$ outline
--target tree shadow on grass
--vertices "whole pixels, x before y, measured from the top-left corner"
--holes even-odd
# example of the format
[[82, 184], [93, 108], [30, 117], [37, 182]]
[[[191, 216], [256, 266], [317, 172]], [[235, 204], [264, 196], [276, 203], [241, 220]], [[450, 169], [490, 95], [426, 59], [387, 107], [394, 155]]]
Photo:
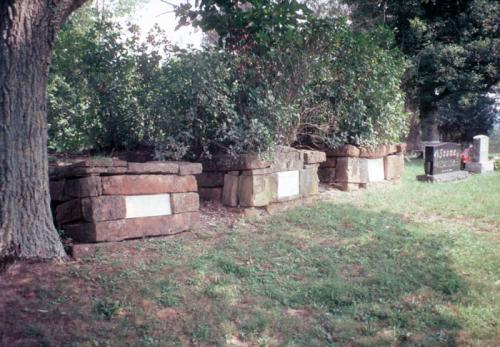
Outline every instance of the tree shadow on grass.
[[[295, 335], [292, 341], [312, 344], [324, 342], [359, 345], [394, 343], [401, 345], [455, 345], [456, 334], [461, 328], [459, 320], [451, 314], [450, 306], [466, 295], [468, 285], [453, 269], [447, 251], [455, 244], [451, 237], [404, 221], [400, 216], [389, 212], [377, 213], [348, 204], [323, 203], [311, 208], [294, 210], [272, 219], [268, 232], [273, 232], [275, 239], [284, 244], [294, 242], [293, 234], [308, 235], [301, 240], [309, 245], [294, 255], [302, 261], [294, 261], [295, 265], [281, 270], [281, 277], [303, 274], [300, 280], [277, 289], [277, 284], [269, 277], [264, 276], [263, 285], [273, 289], [271, 297], [289, 306], [305, 306], [314, 310], [321, 330], [316, 327], [307, 334]], [[283, 251], [290, 252], [290, 247], [283, 246]]]

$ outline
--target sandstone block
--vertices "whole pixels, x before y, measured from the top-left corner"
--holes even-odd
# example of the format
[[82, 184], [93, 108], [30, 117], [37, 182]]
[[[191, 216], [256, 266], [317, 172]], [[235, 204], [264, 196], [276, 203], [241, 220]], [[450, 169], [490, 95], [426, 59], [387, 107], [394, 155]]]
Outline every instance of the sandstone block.
[[224, 183], [222, 193], [222, 202], [224, 205], [234, 207], [238, 206], [238, 196], [239, 176], [227, 174], [224, 177]]
[[308, 169], [304, 169], [300, 171], [300, 194], [303, 196], [308, 196], [318, 194], [319, 190], [319, 186], [318, 169], [316, 168], [310, 168]]
[[124, 196], [101, 196], [97, 197], [92, 197], [81, 199], [82, 215], [83, 219], [88, 222], [92, 222], [121, 219], [126, 218], [126, 204]]
[[324, 168], [320, 167], [318, 170], [318, 175], [320, 182], [327, 183], [331, 183], [335, 182], [335, 174], [336, 170], [337, 169], [328, 167]]
[[106, 221], [90, 223], [83, 223], [67, 225], [64, 228], [65, 234], [72, 238], [76, 242], [92, 242], [119, 241], [129, 239], [152, 236], [167, 235], [178, 233], [192, 228], [197, 224], [199, 217], [199, 212], [185, 212], [187, 213], [176, 214], [165, 216], [160, 216], [117, 220], [113, 221]]
[[395, 145], [397, 146], [397, 152], [400, 153], [405, 153], [406, 151], [407, 146], [406, 143], [403, 143]]
[[160, 175], [121, 175], [117, 176], [112, 176], [102, 177], [102, 195], [130, 195], [149, 194], [170, 193], [193, 192], [197, 192], [197, 184], [194, 176]]
[[179, 174], [179, 164], [175, 162], [171, 162], [149, 161], [151, 162], [140, 163], [136, 162], [132, 162], [128, 163], [127, 173], [134, 174]]
[[273, 158], [271, 167], [274, 172], [287, 171], [299, 170], [303, 168], [304, 162], [302, 153], [298, 150], [290, 147], [278, 146], [273, 154]]
[[[274, 168], [268, 167], [270, 168], [254, 169], [248, 170], [236, 171], [241, 173], [241, 175], [246, 176], [261, 175], [270, 174], [274, 172]], [[230, 171], [233, 172], [235, 172], [234, 171]]]
[[203, 169], [202, 165], [201, 163], [183, 162], [176, 162], [179, 166], [179, 175], [183, 176], [192, 175], [197, 175], [202, 173]]
[[320, 163], [320, 167], [329, 168], [335, 168], [336, 166], [337, 161], [337, 157], [327, 157], [325, 162]]
[[217, 172], [213, 171], [215, 172], [204, 172], [200, 174], [196, 175], [197, 182], [199, 187], [222, 187], [224, 184], [224, 173], [222, 172]]
[[90, 158], [85, 160], [77, 162], [73, 164], [72, 163], [72, 167], [125, 167], [127, 166], [127, 162], [125, 161], [113, 158]]
[[302, 156], [303, 154], [303, 159], [305, 164], [314, 164], [321, 163], [326, 161], [326, 153], [321, 151], [303, 150], [301, 150]]
[[199, 196], [201, 200], [210, 201], [221, 201], [222, 197], [222, 193], [223, 187], [207, 188], [200, 187], [198, 190]]
[[102, 194], [102, 188], [101, 177], [97, 176], [91, 176], [75, 179], [70, 179], [66, 180], [64, 191], [65, 196], [70, 197], [84, 197], [97, 196]]
[[381, 158], [387, 155], [387, 151], [388, 149], [386, 145], [379, 145], [372, 148], [361, 148], [360, 151], [360, 155], [358, 155], [362, 158], [368, 158], [372, 159], [377, 158]]
[[230, 171], [247, 170], [267, 168], [272, 164], [266, 161], [261, 159], [258, 155], [254, 154], [243, 154], [238, 156], [234, 157], [227, 155], [218, 155], [214, 156], [211, 160], [207, 160], [203, 162], [203, 172], [214, 171]]
[[398, 152], [398, 145], [396, 144], [388, 144], [390, 145], [386, 145], [386, 150], [387, 154], [394, 154]]
[[354, 183], [366, 183], [368, 178], [367, 175], [367, 166], [366, 159], [359, 158], [345, 157], [339, 157], [337, 160], [337, 166], [335, 169], [335, 182]]
[[199, 197], [198, 193], [191, 192], [189, 193], [175, 193], [171, 195], [172, 209], [173, 213], [194, 212], [199, 210]]
[[326, 153], [327, 156], [336, 157], [359, 157], [360, 153], [360, 149], [358, 147], [351, 145], [345, 145], [333, 150], [328, 150]]
[[239, 176], [238, 193], [238, 198], [240, 206], [245, 207], [253, 207], [266, 206], [276, 198], [277, 190], [277, 181], [275, 175], [256, 175], [252, 176]]
[[64, 194], [64, 189], [65, 183], [64, 179], [59, 181], [50, 181], [49, 184], [49, 189], [50, 193], [51, 201], [55, 201], [58, 202], [66, 200]]
[[55, 215], [56, 221], [59, 225], [61, 225], [78, 220], [82, 218], [82, 213], [81, 208], [80, 199], [76, 198], [78, 199], [73, 199], [63, 203], [57, 206]]
[[385, 180], [397, 180], [401, 178], [404, 170], [404, 158], [403, 153], [398, 153], [398, 154], [386, 156], [384, 159], [384, 164]]

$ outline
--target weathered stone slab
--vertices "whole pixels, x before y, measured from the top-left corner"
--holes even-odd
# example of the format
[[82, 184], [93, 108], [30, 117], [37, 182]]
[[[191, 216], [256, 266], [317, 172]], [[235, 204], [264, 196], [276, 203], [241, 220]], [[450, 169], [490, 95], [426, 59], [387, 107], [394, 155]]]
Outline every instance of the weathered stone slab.
[[241, 173], [241, 175], [246, 176], [247, 176], [270, 174], [276, 171], [274, 167], [268, 167], [270, 168], [256, 169], [248, 170], [236, 171]]
[[51, 201], [58, 202], [65, 201], [66, 199], [64, 193], [65, 180], [61, 180], [59, 181], [50, 181], [49, 184], [49, 189], [50, 193]]
[[367, 182], [377, 182], [384, 181], [385, 177], [384, 168], [384, 159], [382, 158], [379, 158], [375, 159], [366, 159], [365, 164], [366, 162], [367, 168]]
[[210, 160], [203, 161], [203, 172], [216, 171], [230, 171], [247, 170], [267, 168], [271, 166], [270, 162], [260, 159], [258, 155], [254, 154], [243, 154], [236, 157], [225, 155], [216, 155]]
[[179, 164], [175, 162], [169, 162], [151, 161], [143, 163], [132, 162], [128, 163], [127, 173], [132, 174], [179, 174]]
[[56, 215], [55, 213], [56, 222], [60, 225], [74, 221], [82, 218], [80, 199], [75, 199], [62, 203], [56, 207]]
[[349, 157], [339, 157], [337, 160], [337, 166], [335, 169], [336, 182], [359, 183], [366, 183], [368, 179], [366, 159]]
[[287, 198], [298, 197], [300, 194], [300, 174], [299, 170], [295, 170], [291, 171], [286, 171], [278, 172], [275, 174], [277, 178], [277, 196], [278, 200]]
[[176, 162], [179, 166], [179, 175], [183, 176], [192, 175], [197, 175], [202, 173], [203, 169], [203, 167], [201, 163], [183, 162]]
[[377, 158], [381, 158], [388, 154], [386, 145], [379, 145], [372, 148], [361, 148], [360, 151], [360, 155], [358, 155], [362, 158], [367, 158], [372, 159]]
[[201, 200], [208, 201], [221, 201], [222, 197], [222, 193], [223, 187], [207, 188], [200, 187], [199, 189], [198, 187], [198, 193]]
[[77, 162], [71, 165], [71, 167], [127, 167], [127, 162], [125, 161], [113, 158], [90, 158], [85, 160]]
[[488, 161], [484, 162], [472, 162], [466, 163], [466, 167], [465, 168], [468, 172], [475, 173], [480, 173], [493, 172], [494, 170], [494, 162], [492, 161]]
[[299, 170], [303, 168], [304, 162], [302, 154], [299, 150], [289, 147], [282, 146], [278, 146], [273, 155], [273, 161], [271, 167], [274, 172], [288, 171]]
[[84, 197], [97, 196], [102, 194], [102, 188], [101, 177], [97, 176], [90, 176], [86, 177], [74, 179], [70, 179], [66, 180], [64, 189], [64, 193], [66, 197]]
[[436, 183], [440, 183], [461, 180], [465, 179], [469, 176], [467, 171], [454, 171], [452, 172], [444, 173], [440, 174], [430, 175], [424, 174], [426, 175], [419, 175], [417, 176], [417, 180], [427, 182]]
[[401, 178], [403, 174], [404, 170], [404, 158], [403, 153], [399, 153], [394, 155], [389, 155], [384, 158], [384, 164], [385, 180], [397, 180]]
[[359, 157], [360, 153], [360, 149], [358, 147], [351, 145], [344, 145], [334, 150], [330, 150], [326, 151], [326, 155], [329, 157]]
[[318, 175], [320, 182], [327, 183], [331, 183], [335, 182], [336, 174], [336, 168], [324, 168], [320, 167], [318, 170]]
[[323, 168], [335, 168], [336, 166], [337, 161], [337, 157], [327, 157], [325, 162], [320, 163], [320, 167]]
[[326, 153], [321, 151], [303, 150], [301, 150], [303, 157], [304, 164], [316, 164], [321, 163], [326, 161]]
[[265, 206], [275, 200], [277, 192], [277, 177], [273, 174], [269, 175], [239, 176], [238, 193], [238, 200], [241, 207], [254, 207]]
[[82, 219], [88, 222], [98, 222], [106, 220], [112, 220], [126, 218], [127, 212], [125, 205], [125, 196], [99, 196], [97, 197], [84, 198], [81, 200], [82, 210]]
[[173, 213], [194, 212], [199, 210], [199, 197], [198, 193], [191, 192], [189, 193], [175, 193], [171, 195], [172, 209]]
[[400, 153], [405, 153], [406, 151], [407, 146], [406, 143], [403, 143], [395, 145], [397, 146], [397, 152]]
[[170, 193], [195, 192], [197, 191], [197, 184], [194, 176], [159, 175], [120, 175], [114, 176], [102, 177], [102, 194], [107, 195], [132, 195], [147, 194]]
[[222, 187], [224, 184], [224, 173], [222, 172], [217, 172], [213, 171], [215, 172], [206, 172], [196, 175], [196, 179], [199, 187]]
[[153, 194], [149, 195], [134, 195], [125, 197], [126, 213], [126, 218], [137, 218], [144, 217], [163, 216], [172, 214], [172, 211], [170, 203], [170, 194]]
[[398, 144], [387, 144], [386, 147], [386, 153], [387, 155], [394, 154], [398, 153]]
[[222, 193], [222, 203], [227, 206], [236, 207], [238, 204], [238, 196], [239, 176], [232, 175], [227, 173], [224, 177], [224, 181]]
[[76, 242], [93, 242], [116, 241], [151, 236], [168, 235], [178, 233], [192, 228], [197, 224], [199, 217], [199, 212], [185, 212], [187, 213], [176, 214], [165, 216], [160, 216], [140, 218], [136, 218], [90, 223], [85, 223], [65, 225], [64, 228], [65, 234], [72, 238]]
[[101, 196], [97, 197], [82, 198], [81, 202], [83, 220], [90, 222], [97, 221], [114, 220], [126, 218], [126, 205], [124, 196]]
[[318, 194], [319, 190], [319, 186], [318, 169], [316, 168], [309, 168], [300, 170], [300, 192], [301, 196], [308, 196]]

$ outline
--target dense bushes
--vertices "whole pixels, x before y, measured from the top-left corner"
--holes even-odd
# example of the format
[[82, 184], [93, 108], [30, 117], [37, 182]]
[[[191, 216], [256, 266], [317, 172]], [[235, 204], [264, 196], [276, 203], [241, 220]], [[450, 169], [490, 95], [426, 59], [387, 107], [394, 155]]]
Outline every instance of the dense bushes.
[[398, 141], [406, 129], [406, 116], [403, 112], [403, 97], [399, 85], [404, 67], [403, 60], [390, 46], [390, 36], [382, 30], [372, 34], [353, 33], [343, 20], [311, 20], [291, 35], [278, 36], [271, 45], [254, 47], [248, 45], [231, 49], [209, 49], [201, 51], [173, 50], [160, 32], [150, 35], [148, 44], [140, 44], [135, 29], [124, 39], [118, 26], [111, 21], [89, 13], [74, 17], [63, 29], [55, 51], [49, 86], [49, 122], [50, 148], [60, 151], [80, 151], [86, 149], [104, 152], [115, 149], [134, 148], [140, 145], [155, 146], [158, 158], [194, 159], [220, 152], [230, 153], [265, 152], [276, 144], [291, 144], [321, 147], [334, 147], [343, 143], [366, 145]]

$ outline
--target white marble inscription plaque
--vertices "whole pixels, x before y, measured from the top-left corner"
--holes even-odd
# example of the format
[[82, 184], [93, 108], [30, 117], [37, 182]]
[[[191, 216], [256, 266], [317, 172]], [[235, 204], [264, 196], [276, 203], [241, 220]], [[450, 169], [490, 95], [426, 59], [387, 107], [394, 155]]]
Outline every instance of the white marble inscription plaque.
[[376, 159], [367, 159], [367, 166], [368, 182], [377, 182], [384, 181], [385, 177], [384, 172], [384, 165], [383, 158], [380, 158]]
[[126, 205], [126, 218], [131, 218], [146, 217], [168, 215], [172, 214], [171, 210], [170, 199], [170, 194], [154, 194], [152, 195], [143, 195], [127, 196], [125, 197]]
[[299, 195], [299, 171], [298, 170], [294, 171], [286, 171], [277, 173], [278, 181], [278, 199], [290, 197]]

